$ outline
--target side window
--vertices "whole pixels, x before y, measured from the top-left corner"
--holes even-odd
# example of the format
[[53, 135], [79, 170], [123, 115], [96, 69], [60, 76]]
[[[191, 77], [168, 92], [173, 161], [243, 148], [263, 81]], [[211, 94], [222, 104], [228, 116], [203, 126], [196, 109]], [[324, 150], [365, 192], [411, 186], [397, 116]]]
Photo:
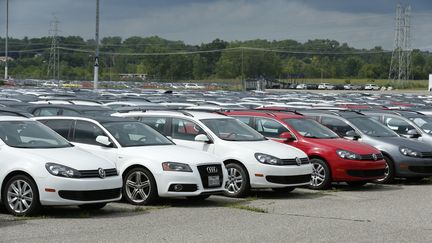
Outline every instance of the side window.
[[195, 137], [199, 134], [205, 134], [205, 132], [196, 124], [194, 122], [183, 119], [173, 118], [172, 123], [172, 137], [175, 139], [194, 141]]
[[73, 120], [45, 120], [47, 121], [42, 121], [44, 124], [45, 125], [49, 127], [60, 135], [66, 139], [69, 139], [69, 132], [72, 125]]
[[57, 116], [59, 113], [59, 109], [57, 108], [53, 108], [49, 107], [51, 108], [39, 108], [37, 109], [32, 113], [36, 116]]
[[95, 124], [85, 121], [78, 121], [76, 122], [75, 131], [74, 142], [88, 144], [95, 145], [99, 145], [96, 141], [96, 137], [100, 135], [102, 135], [106, 136], [102, 129]]
[[63, 109], [62, 115], [65, 116], [75, 116], [81, 114], [73, 110], [67, 109]]
[[339, 135], [339, 136], [344, 137], [348, 131], [355, 131], [355, 129], [354, 129], [343, 121], [339, 119], [328, 117], [323, 117], [321, 123]]
[[167, 120], [166, 118], [158, 117], [141, 117], [140, 120], [141, 121], [145, 123], [147, 125], [151, 127], [161, 133], [165, 135], [166, 131], [165, 129], [166, 129]]
[[384, 119], [384, 124], [391, 129], [397, 133], [403, 135], [407, 135], [409, 130], [414, 130], [416, 129], [407, 122], [402, 119], [393, 117], [385, 116]]
[[251, 126], [251, 117], [241, 116], [232, 116], [235, 118], [239, 120], [247, 125]]
[[367, 116], [381, 123], [380, 118], [380, 116], [378, 115], [369, 115]]
[[289, 132], [289, 130], [283, 126], [283, 125], [276, 121], [272, 119], [262, 118], [256, 118], [255, 127], [254, 129], [261, 133], [263, 136], [268, 137], [279, 138], [280, 134], [284, 132]]

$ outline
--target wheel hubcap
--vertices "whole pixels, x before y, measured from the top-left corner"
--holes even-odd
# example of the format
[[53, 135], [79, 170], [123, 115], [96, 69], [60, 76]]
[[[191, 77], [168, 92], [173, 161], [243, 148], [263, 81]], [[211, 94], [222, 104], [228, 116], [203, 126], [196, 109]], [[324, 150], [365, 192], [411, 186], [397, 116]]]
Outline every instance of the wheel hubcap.
[[33, 199], [33, 192], [30, 186], [26, 181], [22, 180], [16, 180], [11, 184], [7, 190], [7, 199], [9, 207], [16, 213], [20, 213], [18, 214], [24, 213], [31, 207]]
[[320, 164], [316, 163], [313, 163], [313, 169], [312, 173], [311, 180], [310, 184], [313, 186], [319, 186], [323, 183], [326, 178], [326, 175], [324, 167]]
[[385, 166], [384, 173], [384, 177], [380, 179], [375, 180], [379, 182], [383, 181], [388, 178], [389, 174], [389, 166], [387, 161]]
[[148, 177], [142, 172], [140, 170], [129, 175], [126, 181], [126, 193], [129, 199], [136, 203], [141, 203], [145, 201], [148, 197], [150, 193], [151, 189], [150, 181]]
[[228, 181], [226, 187], [227, 191], [232, 194], [239, 192], [242, 186], [243, 180], [242, 176], [240, 172], [240, 171], [235, 168], [229, 168], [228, 171]]

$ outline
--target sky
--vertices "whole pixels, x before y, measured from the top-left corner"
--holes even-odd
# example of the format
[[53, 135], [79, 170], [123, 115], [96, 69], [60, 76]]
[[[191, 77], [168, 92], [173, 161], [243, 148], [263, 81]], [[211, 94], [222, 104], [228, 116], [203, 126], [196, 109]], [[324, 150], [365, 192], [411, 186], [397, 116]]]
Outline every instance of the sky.
[[[432, 0], [288, 0], [100, 0], [101, 15], [100, 36], [120, 36], [124, 38], [132, 36], [152, 36], [156, 35], [169, 40], [181, 40], [188, 44], [197, 44], [206, 43], [218, 38], [226, 41], [260, 39], [277, 40], [292, 39], [302, 42], [312, 39], [332, 39], [359, 48], [370, 48], [381, 46], [388, 51], [393, 48], [395, 21], [394, 22], [396, 3], [409, 4], [412, 9], [412, 47], [424, 50], [432, 50]], [[9, 0], [10, 18], [9, 36], [17, 38], [48, 36], [50, 23], [54, 13], [59, 20], [60, 36], [77, 35], [87, 39], [94, 38], [95, 28], [95, 0]], [[0, 0], [0, 36], [5, 37], [6, 0]]]

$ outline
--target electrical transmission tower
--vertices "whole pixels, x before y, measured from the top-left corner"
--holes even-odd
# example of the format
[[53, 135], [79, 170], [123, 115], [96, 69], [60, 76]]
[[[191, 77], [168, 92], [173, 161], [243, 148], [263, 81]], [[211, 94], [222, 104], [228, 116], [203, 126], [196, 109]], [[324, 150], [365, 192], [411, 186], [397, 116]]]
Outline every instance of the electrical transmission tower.
[[48, 66], [47, 75], [48, 78], [52, 77], [53, 80], [57, 80], [59, 83], [60, 77], [59, 78], [60, 73], [59, 62], [60, 57], [59, 52], [59, 46], [58, 35], [59, 31], [58, 26], [59, 22], [56, 16], [54, 16], [54, 18], [50, 23], [50, 28], [49, 32], [51, 37], [52, 42], [51, 40], [50, 54]]
[[396, 8], [396, 17], [394, 47], [392, 55], [389, 73], [389, 80], [396, 81], [400, 84], [405, 81], [411, 79], [411, 51], [412, 53], [411, 44], [411, 23], [410, 19], [411, 15], [411, 6], [401, 6], [399, 3]]

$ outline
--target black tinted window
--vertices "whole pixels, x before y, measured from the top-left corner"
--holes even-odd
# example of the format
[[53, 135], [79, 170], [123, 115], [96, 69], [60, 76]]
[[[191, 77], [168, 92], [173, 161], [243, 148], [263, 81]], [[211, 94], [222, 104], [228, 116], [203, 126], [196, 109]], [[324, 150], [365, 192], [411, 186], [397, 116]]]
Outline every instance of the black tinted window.
[[329, 117], [323, 117], [321, 123], [332, 130], [334, 132], [340, 136], [343, 137], [347, 135], [345, 134], [349, 131], [355, 131], [353, 128], [343, 121], [342, 120]]
[[157, 131], [165, 135], [166, 124], [167, 122], [166, 118], [156, 117], [142, 117], [140, 120], [147, 125], [151, 127]]
[[67, 139], [69, 138], [69, 132], [73, 121], [71, 120], [46, 120], [48, 121], [43, 121], [44, 124], [49, 127], [63, 137]]
[[75, 129], [75, 135], [74, 140], [75, 142], [88, 144], [99, 145], [96, 141], [96, 137], [100, 135], [106, 136], [106, 135], [100, 127], [93, 123], [85, 121], [77, 121]]
[[32, 113], [36, 116], [55, 116], [59, 115], [59, 109], [57, 108], [53, 108], [49, 107], [51, 108], [39, 108], [37, 109]]

